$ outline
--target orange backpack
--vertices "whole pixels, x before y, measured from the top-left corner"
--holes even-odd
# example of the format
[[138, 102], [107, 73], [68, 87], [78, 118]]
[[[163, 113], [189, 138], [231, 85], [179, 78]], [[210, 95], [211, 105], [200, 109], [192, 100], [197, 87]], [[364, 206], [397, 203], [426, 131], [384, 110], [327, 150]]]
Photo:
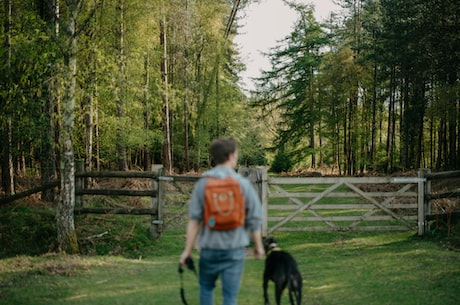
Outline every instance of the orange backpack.
[[244, 196], [239, 181], [229, 175], [225, 178], [221, 178], [209, 177], [205, 187], [204, 221], [204, 224], [209, 228], [213, 230], [231, 230], [244, 225], [245, 217], [245, 203]]

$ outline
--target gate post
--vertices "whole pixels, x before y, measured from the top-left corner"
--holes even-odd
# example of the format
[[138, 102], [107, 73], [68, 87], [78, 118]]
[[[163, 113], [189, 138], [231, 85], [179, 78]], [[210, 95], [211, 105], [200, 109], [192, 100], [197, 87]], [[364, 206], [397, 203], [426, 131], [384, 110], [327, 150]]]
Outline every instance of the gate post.
[[267, 237], [268, 233], [268, 173], [267, 169], [261, 169], [261, 178], [260, 176], [261, 184], [261, 192], [262, 214], [262, 237]]
[[426, 220], [426, 216], [429, 212], [429, 203], [428, 196], [429, 194], [428, 190], [430, 183], [425, 178], [430, 171], [430, 170], [425, 168], [423, 169], [419, 169], [418, 173], [418, 177], [422, 179], [418, 183], [418, 235], [421, 236], [425, 234], [428, 230], [428, 224]]
[[238, 173], [250, 180], [256, 191], [258, 195], [262, 205], [262, 236], [265, 237], [267, 236], [268, 228], [268, 223], [267, 219], [268, 215], [268, 176], [267, 169], [242, 168], [238, 168]]
[[165, 197], [165, 193], [164, 182], [159, 177], [164, 173], [164, 169], [163, 165], [159, 164], [153, 164], [152, 167], [152, 171], [155, 175], [155, 178], [152, 179], [152, 188], [156, 193], [156, 197], [152, 197], [151, 202], [151, 208], [157, 211], [152, 215], [151, 220], [150, 233], [152, 238], [158, 239], [163, 231], [163, 209]]

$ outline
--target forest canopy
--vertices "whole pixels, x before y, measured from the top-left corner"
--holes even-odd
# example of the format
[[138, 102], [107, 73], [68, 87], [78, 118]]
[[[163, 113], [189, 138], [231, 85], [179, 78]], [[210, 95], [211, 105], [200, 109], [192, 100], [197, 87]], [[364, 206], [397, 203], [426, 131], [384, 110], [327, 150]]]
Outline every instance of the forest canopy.
[[0, 114], [2, 193], [14, 193], [14, 176], [35, 173], [45, 181], [58, 177], [64, 151], [72, 152], [77, 160], [84, 161], [86, 169], [150, 169], [152, 164], [163, 164], [168, 171], [181, 173], [210, 167], [208, 147], [213, 138], [226, 135], [234, 136], [240, 143], [240, 164], [246, 166], [262, 165], [279, 172], [300, 169], [329, 168], [340, 174], [353, 175], [369, 172], [389, 173], [426, 167], [434, 169], [460, 169], [460, 92], [459, 87], [460, 47], [460, 7], [457, 0], [337, 0], [344, 9], [341, 14], [333, 14], [324, 23], [316, 20], [307, 1], [285, 1], [298, 15], [291, 33], [267, 54], [272, 66], [258, 79], [255, 91], [248, 94], [241, 87], [240, 72], [245, 69], [234, 40], [244, 16], [241, 12], [253, 1], [221, 0], [66, 0], [5, 0], [0, 10], [0, 55], [4, 63], [0, 68]]

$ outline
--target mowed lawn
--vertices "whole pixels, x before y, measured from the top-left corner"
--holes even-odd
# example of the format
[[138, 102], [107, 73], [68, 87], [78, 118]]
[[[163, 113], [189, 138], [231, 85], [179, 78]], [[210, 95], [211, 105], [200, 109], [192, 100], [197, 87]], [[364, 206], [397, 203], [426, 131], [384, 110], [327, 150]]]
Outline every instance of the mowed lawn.
[[[290, 252], [296, 257], [303, 277], [303, 304], [328, 305], [385, 305], [455, 305], [460, 304], [460, 252], [448, 250], [441, 240], [433, 238], [419, 238], [412, 232], [354, 233], [298, 233], [274, 233], [281, 248]], [[170, 230], [158, 241], [153, 242], [151, 254], [135, 259], [129, 259], [118, 256], [72, 256], [51, 254], [35, 257], [14, 257], [0, 260], [0, 304], [39, 304], [143, 305], [181, 305], [178, 260], [184, 241], [184, 230]], [[246, 263], [239, 301], [240, 305], [263, 304], [262, 289], [263, 260], [256, 260], [249, 256]], [[199, 305], [197, 278], [188, 270], [184, 275], [184, 287], [189, 305]], [[270, 302], [274, 304], [274, 286], [269, 284]], [[216, 305], [221, 301], [220, 291], [216, 291]], [[290, 304], [285, 291], [282, 304]]]

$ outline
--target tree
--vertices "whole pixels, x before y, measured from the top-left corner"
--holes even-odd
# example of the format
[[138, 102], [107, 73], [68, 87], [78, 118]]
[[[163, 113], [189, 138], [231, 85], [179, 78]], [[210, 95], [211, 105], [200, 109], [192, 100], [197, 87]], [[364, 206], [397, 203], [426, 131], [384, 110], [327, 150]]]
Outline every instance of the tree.
[[4, 12], [4, 46], [3, 59], [6, 64], [4, 67], [4, 73], [2, 79], [2, 84], [7, 90], [0, 95], [0, 104], [2, 109], [3, 109], [0, 122], [0, 132], [2, 136], [0, 148], [0, 154], [2, 178], [2, 186], [6, 194], [14, 194], [14, 179], [12, 153], [12, 133], [11, 102], [11, 88], [12, 84], [11, 79], [11, 51], [12, 11], [12, 4], [11, 0], [4, 1], [3, 14]]
[[66, 0], [68, 13], [66, 23], [66, 46], [65, 50], [68, 60], [66, 68], [65, 90], [62, 103], [62, 129], [60, 141], [61, 157], [61, 185], [60, 198], [57, 210], [57, 235], [59, 249], [68, 253], [79, 253], [76, 231], [74, 223], [75, 189], [75, 167], [73, 147], [74, 143], [73, 138], [75, 114], [76, 86], [77, 60], [77, 20], [78, 14], [81, 4], [81, 0]]
[[119, 120], [119, 124], [117, 130], [117, 142], [116, 142], [118, 157], [118, 170], [127, 170], [128, 168], [126, 152], [124, 120], [125, 116], [126, 84], [126, 74], [125, 39], [125, 9], [124, 0], [118, 0], [117, 7], [117, 17], [118, 15], [117, 24], [117, 38], [118, 43], [117, 48], [117, 61], [118, 69], [117, 86], [116, 90], [117, 94], [116, 109], [117, 116]]
[[[56, 148], [58, 124], [56, 119], [59, 115], [58, 110], [60, 110], [62, 66], [62, 57], [58, 56], [50, 56], [51, 59], [49, 73], [49, 80], [47, 83], [47, 93], [43, 108], [43, 123], [47, 128], [43, 128], [41, 155], [41, 179], [43, 184], [57, 179], [57, 167]], [[39, 8], [40, 16], [47, 24], [49, 35], [52, 39], [53, 43], [49, 45], [50, 50], [49, 53], [59, 54], [59, 52], [51, 52], [58, 49], [56, 45], [59, 39], [59, 34], [60, 4], [59, 0], [43, 0]], [[43, 191], [42, 198], [49, 201], [54, 202], [56, 196], [54, 188]]]
[[459, 82], [460, 60], [459, 52], [460, 44], [460, 22], [458, 16], [460, 13], [460, 8], [457, 1], [453, 0], [442, 1], [436, 0], [426, 1], [426, 8], [424, 12], [424, 19], [425, 29], [428, 29], [423, 37], [423, 43], [427, 45], [427, 51], [430, 57], [428, 62], [432, 77], [430, 80], [431, 86], [434, 90], [430, 90], [429, 95], [431, 98], [427, 105], [430, 109], [430, 114], [436, 114], [436, 118], [439, 122], [438, 136], [439, 142], [436, 164], [436, 168], [457, 169], [460, 167], [460, 115]]
[[167, 32], [166, 28], [167, 28], [166, 18], [163, 14], [160, 21], [160, 44], [163, 50], [163, 58], [161, 66], [162, 81], [163, 81], [162, 97], [164, 105], [163, 106], [164, 111], [163, 114], [164, 119], [163, 123], [164, 133], [164, 154], [163, 156], [165, 168], [167, 173], [171, 173], [172, 171], [171, 141], [170, 127], [170, 111], [169, 90], [168, 67], [168, 63]]
[[[311, 167], [316, 167], [316, 136], [315, 129], [319, 126], [321, 115], [321, 108], [318, 100], [317, 85], [317, 76], [321, 62], [322, 54], [322, 48], [327, 45], [327, 37], [313, 16], [311, 7], [302, 5], [290, 4], [299, 14], [299, 18], [292, 33], [282, 41], [282, 45], [273, 49], [269, 55], [272, 66], [271, 71], [265, 71], [258, 81], [258, 97], [255, 105], [262, 107], [266, 110], [274, 110], [280, 113], [280, 120], [277, 134], [276, 145], [285, 149], [290, 149], [292, 154], [297, 157], [297, 162], [303, 159], [308, 155], [311, 159]], [[286, 151], [283, 155], [290, 152]]]

